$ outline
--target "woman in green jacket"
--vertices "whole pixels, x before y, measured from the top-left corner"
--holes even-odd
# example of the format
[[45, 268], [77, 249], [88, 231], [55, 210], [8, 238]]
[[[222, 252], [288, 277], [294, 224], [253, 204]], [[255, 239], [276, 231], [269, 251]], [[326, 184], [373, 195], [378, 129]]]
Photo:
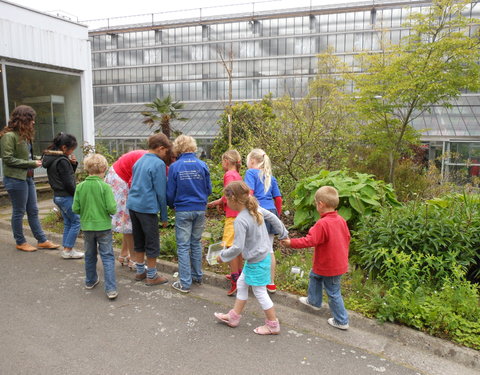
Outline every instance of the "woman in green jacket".
[[3, 170], [3, 183], [12, 203], [12, 214], [11, 223], [14, 237], [17, 245], [16, 249], [24, 251], [34, 251], [38, 249], [28, 244], [23, 232], [23, 218], [26, 211], [29, 224], [34, 236], [38, 240], [38, 248], [49, 249], [56, 249], [60, 246], [47, 240], [39, 221], [36, 192], [33, 176], [33, 170], [41, 165], [41, 161], [33, 159], [32, 141], [34, 137], [34, 128], [36, 113], [30, 106], [20, 105], [12, 111], [8, 125], [0, 133], [1, 154]]

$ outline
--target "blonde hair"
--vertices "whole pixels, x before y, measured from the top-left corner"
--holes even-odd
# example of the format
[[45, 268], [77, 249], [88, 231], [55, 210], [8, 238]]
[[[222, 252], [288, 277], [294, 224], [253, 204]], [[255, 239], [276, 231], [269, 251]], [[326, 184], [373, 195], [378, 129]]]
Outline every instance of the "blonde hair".
[[334, 187], [328, 186], [323, 186], [316, 191], [315, 196], [315, 201], [316, 203], [321, 202], [325, 204], [328, 208], [331, 208], [336, 209], [339, 204], [339, 198], [338, 191]]
[[254, 149], [247, 155], [247, 167], [250, 163], [250, 160], [254, 160], [256, 162], [257, 166], [260, 171], [260, 178], [264, 185], [264, 192], [266, 193], [269, 189], [271, 185], [272, 172], [270, 159], [263, 149]]
[[258, 225], [263, 224], [263, 216], [258, 210], [259, 206], [258, 202], [255, 197], [250, 195], [250, 189], [245, 182], [241, 181], [233, 181], [227, 185], [224, 189], [224, 194], [227, 199], [231, 199], [235, 202], [245, 206], [249, 212], [254, 218]]
[[174, 150], [175, 153], [179, 156], [184, 153], [192, 152], [196, 152], [197, 150], [197, 144], [194, 138], [189, 136], [185, 135], [182, 134], [175, 139], [173, 144]]
[[233, 165], [235, 165], [237, 172], [239, 172], [241, 167], [241, 156], [237, 150], [230, 150], [225, 152], [222, 156], [222, 160], [225, 160], [229, 162]]
[[108, 166], [108, 163], [106, 159], [103, 155], [94, 153], [96, 154], [91, 154], [86, 157], [85, 158], [83, 162], [84, 164], [84, 168], [88, 173], [90, 175], [97, 175], [103, 173], [107, 170]]

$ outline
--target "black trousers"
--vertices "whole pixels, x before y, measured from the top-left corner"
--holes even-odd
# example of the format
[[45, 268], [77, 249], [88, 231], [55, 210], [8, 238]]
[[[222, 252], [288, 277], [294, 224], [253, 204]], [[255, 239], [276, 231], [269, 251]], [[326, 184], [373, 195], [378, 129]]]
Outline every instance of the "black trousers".
[[134, 251], [145, 253], [148, 258], [157, 258], [160, 254], [159, 225], [158, 214], [141, 213], [133, 210], [129, 210], [132, 223], [132, 228], [134, 243]]

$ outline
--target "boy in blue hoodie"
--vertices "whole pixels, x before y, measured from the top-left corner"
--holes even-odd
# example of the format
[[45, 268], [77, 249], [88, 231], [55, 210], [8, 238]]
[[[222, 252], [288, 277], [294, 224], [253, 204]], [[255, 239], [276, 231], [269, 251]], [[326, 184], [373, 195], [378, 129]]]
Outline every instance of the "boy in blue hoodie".
[[205, 225], [205, 212], [209, 196], [212, 192], [209, 169], [205, 163], [196, 157], [197, 145], [194, 138], [181, 134], [174, 142], [174, 151], [177, 155], [177, 161], [170, 165], [167, 186], [167, 204], [175, 210], [175, 226], [180, 280], [173, 283], [172, 287], [180, 292], [189, 293], [192, 282], [201, 284], [203, 275], [202, 268], [202, 251], [201, 238]]
[[156, 268], [156, 260], [160, 253], [158, 212], [165, 228], [167, 224], [166, 187], [166, 166], [162, 158], [169, 154], [171, 147], [171, 141], [162, 133], [157, 133], [148, 138], [148, 152], [134, 164], [131, 185], [128, 195], [126, 206], [129, 210], [132, 226], [134, 245], [134, 260], [136, 264], [136, 270], [135, 281], [144, 281], [147, 286], [161, 285], [168, 282], [167, 278], [159, 275]]

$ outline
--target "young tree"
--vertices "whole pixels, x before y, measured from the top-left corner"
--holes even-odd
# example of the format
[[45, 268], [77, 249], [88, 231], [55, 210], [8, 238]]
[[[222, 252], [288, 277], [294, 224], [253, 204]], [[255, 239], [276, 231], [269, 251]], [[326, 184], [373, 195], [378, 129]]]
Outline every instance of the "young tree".
[[362, 115], [363, 127], [362, 126], [363, 141], [376, 151], [388, 156], [388, 181], [393, 182], [396, 165], [402, 153], [406, 150], [409, 143], [418, 139], [418, 135], [412, 127], [412, 120], [430, 110], [432, 104], [439, 104], [449, 108], [452, 99], [458, 97], [463, 90], [477, 90], [480, 86], [480, 71], [479, 58], [480, 34], [478, 28], [475, 35], [472, 35], [479, 20], [465, 17], [462, 13], [468, 6], [472, 6], [469, 0], [434, 0], [427, 12], [412, 14], [407, 23], [411, 33], [397, 45], [384, 43], [383, 52], [378, 54], [366, 53], [361, 56], [363, 74], [350, 75], [355, 87], [354, 97], [358, 113]]
[[[222, 114], [219, 120], [220, 126], [220, 132], [214, 143], [212, 151], [212, 155], [214, 159], [219, 159], [223, 153], [232, 147], [242, 151], [249, 152], [246, 148], [249, 143], [248, 141], [251, 137], [251, 134], [256, 132], [258, 128], [271, 121], [276, 117], [273, 111], [273, 103], [271, 99], [271, 95], [267, 95], [260, 102], [248, 103], [237, 103], [226, 109]], [[228, 119], [229, 114], [231, 120]]]
[[279, 174], [287, 175], [293, 184], [298, 180], [316, 173], [321, 169], [340, 169], [348, 166], [349, 150], [355, 135], [353, 116], [351, 114], [349, 97], [344, 93], [345, 80], [335, 73], [345, 68], [335, 56], [328, 52], [318, 56], [318, 73], [315, 79], [310, 82], [306, 96], [300, 100], [295, 100], [287, 95], [274, 102], [273, 108], [275, 116], [272, 120], [258, 126], [248, 141], [251, 147], [261, 147], [267, 152]]
[[154, 133], [163, 132], [170, 139], [172, 130], [170, 124], [172, 120], [187, 121], [188, 119], [181, 116], [179, 110], [183, 109], [184, 105], [178, 101], [174, 102], [169, 94], [165, 99], [156, 98], [152, 103], [145, 104], [146, 107], [152, 108], [153, 111], [145, 111], [140, 113], [145, 117], [142, 123], [149, 125], [151, 129], [158, 124], [158, 127], [154, 129]]

